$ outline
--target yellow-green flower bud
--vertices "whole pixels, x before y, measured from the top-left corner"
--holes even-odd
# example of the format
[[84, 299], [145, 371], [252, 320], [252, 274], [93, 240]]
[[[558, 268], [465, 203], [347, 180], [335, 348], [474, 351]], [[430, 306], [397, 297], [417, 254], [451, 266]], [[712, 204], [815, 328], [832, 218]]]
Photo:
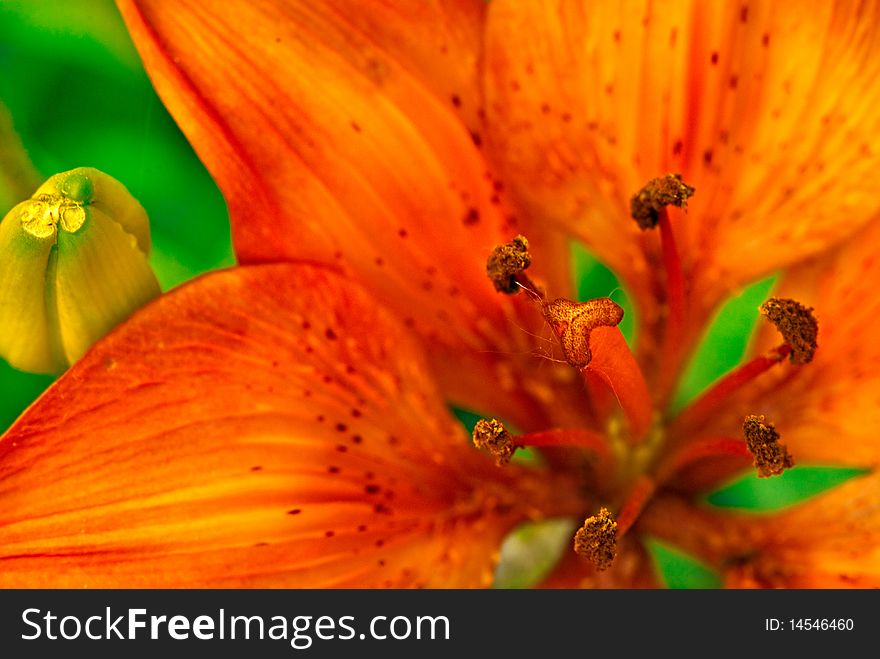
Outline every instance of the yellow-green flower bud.
[[149, 223], [145, 210], [120, 182], [94, 168], [80, 168], [50, 177], [31, 198], [15, 206], [0, 223], [0, 354], [14, 367], [32, 372], [58, 373], [70, 366], [95, 342], [134, 311], [160, 294], [160, 287], [146, 259], [150, 248]]

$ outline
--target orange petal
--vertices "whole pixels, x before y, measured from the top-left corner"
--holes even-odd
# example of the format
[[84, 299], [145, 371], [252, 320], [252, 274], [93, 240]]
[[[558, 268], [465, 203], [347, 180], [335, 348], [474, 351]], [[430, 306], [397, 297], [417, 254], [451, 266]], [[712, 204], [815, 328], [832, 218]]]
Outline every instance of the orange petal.
[[[880, 222], [875, 222], [836, 252], [803, 265], [787, 273], [774, 295], [792, 298], [812, 308], [819, 324], [818, 349], [812, 362], [803, 366], [785, 364], [764, 375], [717, 416], [717, 422], [735, 428], [747, 414], [763, 414], [774, 423], [797, 463], [820, 463], [836, 465], [874, 466], [880, 464], [880, 444], [877, 440], [877, 430], [880, 426], [880, 301], [875, 282], [880, 281]], [[758, 352], [781, 343], [779, 334], [767, 323], [756, 346]]]
[[686, 214], [675, 219], [675, 229], [697, 308], [710, 309], [723, 294], [768, 272], [822, 250], [863, 226], [880, 208], [873, 172], [880, 166], [880, 150], [875, 145], [880, 121], [880, 7], [859, 2], [793, 3], [704, 2], [689, 0], [659, 4], [645, 1], [609, 3], [568, 0], [552, 3], [493, 0], [489, 8], [485, 61], [490, 145], [506, 186], [530, 216], [559, 224], [583, 240], [631, 286], [649, 323], [657, 311], [651, 302], [651, 282], [663, 283], [656, 263], [656, 236], [640, 233], [628, 215], [629, 197], [649, 179], [668, 172], [679, 172], [697, 191]]
[[326, 269], [299, 265], [245, 267], [211, 275], [160, 298], [98, 344], [0, 439], [0, 585], [61, 587], [212, 586], [474, 586], [487, 584], [500, 539], [517, 518], [540, 512], [538, 490], [516, 490], [518, 469], [500, 470], [471, 447], [461, 427], [451, 420], [426, 373], [420, 352], [363, 290]]
[[[512, 305], [495, 292], [485, 273], [485, 261], [494, 246], [509, 241], [519, 230], [505, 208], [505, 194], [481, 157], [477, 127], [480, 111], [477, 70], [484, 3], [478, 0], [416, 3], [277, 2], [222, 4], [150, 1], [121, 3], [122, 13], [159, 93], [218, 182], [228, 202], [237, 254], [242, 264], [300, 258], [331, 263], [369, 285], [371, 292], [428, 341], [432, 358], [453, 399], [485, 399], [490, 413], [509, 415], [535, 402], [520, 375], [536, 366], [531, 335], [541, 329], [540, 318], [527, 304]], [[549, 233], [528, 234], [537, 251], [557, 256], [536, 259], [534, 271], [540, 281], [566, 282], [568, 258], [560, 259], [555, 247], [560, 241]], [[475, 378], [461, 378], [456, 356], [467, 347]], [[519, 361], [514, 378], [504, 374], [510, 361]], [[548, 390], [544, 376], [532, 388]]]
[[[439, 320], [438, 314], [457, 317], [467, 306], [469, 320], [481, 315], [498, 321], [500, 305], [483, 268], [493, 246], [510, 239], [492, 202], [491, 181], [485, 180], [486, 167], [447, 95], [441, 97], [416, 64], [433, 58], [437, 68], [445, 45], [448, 69], [473, 68], [476, 56], [441, 33], [427, 39], [425, 24], [400, 9], [387, 9], [388, 25], [371, 13], [379, 4], [339, 7], [331, 3], [288, 2], [240, 3], [234, 7], [183, 1], [122, 3], [123, 15], [161, 96], [219, 182], [229, 205], [237, 254], [242, 264], [310, 257], [353, 271], [410, 323], [427, 324], [443, 341], [450, 332], [468, 335], [469, 325]], [[439, 6], [422, 10], [456, 33], [479, 29], [477, 14], [446, 12]]]
[[875, 473], [851, 481], [817, 498], [786, 512], [763, 521], [764, 538], [748, 561], [742, 561], [726, 575], [728, 584], [734, 587], [840, 588], [880, 588], [880, 474]]
[[674, 544], [723, 572], [726, 586], [736, 588], [832, 588], [880, 586], [880, 474], [875, 473], [852, 480], [827, 493], [780, 513], [773, 514], [737, 513], [696, 505], [680, 497], [667, 495], [656, 498], [637, 521], [637, 530]]

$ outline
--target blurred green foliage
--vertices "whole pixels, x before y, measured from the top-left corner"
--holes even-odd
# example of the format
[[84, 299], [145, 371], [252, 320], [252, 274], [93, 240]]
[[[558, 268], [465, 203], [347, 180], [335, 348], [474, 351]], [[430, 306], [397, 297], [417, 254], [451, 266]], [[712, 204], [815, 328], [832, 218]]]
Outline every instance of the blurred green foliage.
[[[24, 0], [4, 0], [0, 5], [0, 100], [7, 108], [29, 156], [42, 178], [80, 166], [93, 166], [121, 180], [146, 209], [151, 220], [153, 243], [151, 262], [164, 291], [208, 270], [234, 264], [227, 210], [221, 194], [153, 90], [112, 0]], [[0, 426], [5, 427], [51, 382], [51, 378], [22, 373], [0, 364]]]
[[805, 465], [786, 471], [778, 477], [760, 479], [755, 473], [750, 473], [708, 495], [706, 499], [709, 504], [719, 507], [760, 512], [775, 511], [792, 505], [842, 483], [852, 478], [865, 474], [868, 470], [858, 468], [826, 467]]
[[548, 575], [566, 551], [570, 550], [572, 538], [578, 526], [577, 520], [561, 518], [524, 523], [506, 538], [500, 550], [500, 556], [494, 577], [493, 587], [499, 589], [511, 589], [528, 588], [538, 583]]
[[672, 406], [673, 411], [678, 411], [720, 377], [738, 365], [746, 353], [749, 341], [759, 321], [759, 306], [768, 298], [777, 278], [775, 275], [745, 287], [741, 292], [728, 299], [715, 315], [683, 375]]
[[723, 586], [721, 579], [715, 571], [674, 547], [655, 539], [649, 538], [645, 543], [664, 585], [671, 589], [717, 589]]

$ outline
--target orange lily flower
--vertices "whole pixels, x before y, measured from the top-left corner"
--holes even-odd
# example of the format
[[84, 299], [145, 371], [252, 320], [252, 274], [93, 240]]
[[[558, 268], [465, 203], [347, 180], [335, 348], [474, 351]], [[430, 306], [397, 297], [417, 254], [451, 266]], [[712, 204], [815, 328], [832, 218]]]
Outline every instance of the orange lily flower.
[[[649, 534], [682, 546], [720, 570], [730, 586], [880, 586], [880, 489], [870, 474], [787, 512], [751, 518], [703, 508], [693, 496], [754, 464], [766, 475], [794, 462], [876, 466], [878, 328], [878, 200], [870, 176], [880, 158], [872, 145], [880, 120], [878, 7], [854, 3], [819, 3], [809, 13], [791, 3], [529, 3], [512, 0], [460, 2], [270, 2], [237, 4], [124, 0], [122, 13], [161, 96], [221, 186], [229, 204], [240, 268], [207, 276], [157, 300], [96, 345], [0, 439], [0, 554], [6, 586], [488, 586], [502, 538], [520, 521], [572, 515], [586, 520], [548, 586], [657, 586], [642, 540]], [[687, 360], [718, 302], [741, 285], [784, 268], [779, 299], [764, 308], [784, 334], [759, 336], [752, 359], [675, 416], [667, 406]], [[635, 299], [639, 323], [635, 355], [623, 343], [611, 301], [571, 302], [567, 249], [570, 238], [582, 240], [622, 278]], [[631, 199], [646, 182], [671, 171], [697, 190], [688, 210], [654, 208], [659, 231], [642, 231], [630, 217]], [[467, 444], [444, 402], [489, 411], [523, 431], [517, 436], [493, 420], [474, 435], [503, 461], [520, 445], [543, 449], [543, 466], [499, 465]], [[519, 295], [500, 295], [486, 275], [486, 258], [498, 246], [503, 277]], [[810, 307], [822, 328], [815, 357], [800, 352], [812, 329]], [[555, 362], [535, 356], [558, 340]]]

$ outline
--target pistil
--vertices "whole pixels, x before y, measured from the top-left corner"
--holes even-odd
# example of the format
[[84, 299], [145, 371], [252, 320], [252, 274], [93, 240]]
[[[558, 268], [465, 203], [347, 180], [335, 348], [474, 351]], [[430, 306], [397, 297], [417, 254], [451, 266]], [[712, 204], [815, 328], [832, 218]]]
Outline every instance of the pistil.
[[629, 423], [630, 439], [633, 444], [638, 443], [650, 427], [652, 415], [652, 404], [648, 387], [640, 368], [617, 325], [623, 317], [623, 310], [608, 297], [580, 303], [559, 299], [543, 306], [545, 318], [559, 339], [566, 361], [579, 371], [591, 389], [595, 389], [596, 383], [600, 383], [610, 390], [619, 403]]
[[623, 309], [609, 298], [601, 298], [579, 303], [561, 297], [548, 302], [542, 290], [525, 275], [524, 270], [531, 265], [527, 238], [517, 235], [511, 242], [494, 248], [487, 261], [486, 270], [497, 291], [513, 295], [521, 289], [528, 291], [539, 304], [544, 318], [556, 334], [566, 362], [581, 373], [591, 393], [591, 402], [600, 419], [608, 411], [603, 403], [603, 394], [595, 395], [598, 385], [608, 389], [619, 403], [629, 424], [630, 443], [638, 444], [650, 428], [653, 414], [653, 406], [647, 384], [639, 366], [617, 326], [623, 318]]

